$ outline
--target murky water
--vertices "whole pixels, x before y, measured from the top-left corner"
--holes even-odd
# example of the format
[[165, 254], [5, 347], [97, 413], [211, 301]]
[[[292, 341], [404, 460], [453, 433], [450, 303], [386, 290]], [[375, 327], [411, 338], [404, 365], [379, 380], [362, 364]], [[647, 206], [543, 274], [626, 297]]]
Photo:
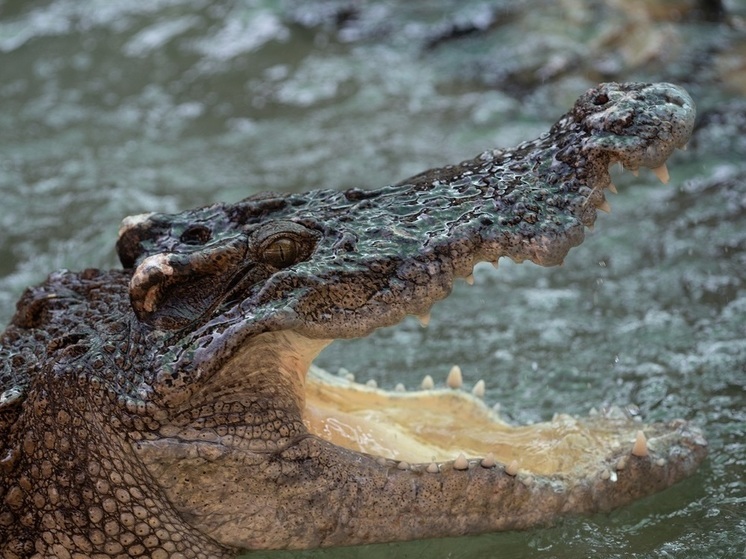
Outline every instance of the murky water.
[[572, 252], [562, 268], [543, 269], [530, 264], [477, 267], [475, 287], [459, 284], [450, 298], [436, 306], [428, 330], [412, 320], [363, 340], [333, 344], [319, 359], [331, 371], [343, 366], [382, 385], [417, 384], [424, 374], [445, 375], [450, 363], [459, 363], [468, 380], [486, 379], [489, 400], [500, 402], [506, 415], [522, 422], [545, 418], [558, 410], [584, 414], [592, 405], [634, 403], [650, 418], [686, 417], [705, 427], [712, 454], [697, 476], [672, 489], [610, 515], [566, 520], [555, 528], [520, 533], [297, 553], [267, 553], [268, 557], [517, 557], [527, 558], [628, 557], [740, 557], [746, 542], [746, 271], [746, 2], [699, 1], [525, 1], [346, 2], [166, 0], [128, 3], [73, 0], [34, 2], [0, 0], [0, 318], [5, 324], [22, 289], [54, 269], [116, 266], [113, 244], [121, 217], [144, 211], [174, 211], [219, 200], [236, 200], [258, 191], [382, 186], [422, 170], [537, 136], [588, 86], [600, 80], [668, 80], [686, 84], [700, 106], [700, 125], [690, 149], [671, 160], [671, 186], [661, 187], [650, 173], [617, 177], [620, 195], [611, 199], [613, 214], [601, 216], [585, 244]]

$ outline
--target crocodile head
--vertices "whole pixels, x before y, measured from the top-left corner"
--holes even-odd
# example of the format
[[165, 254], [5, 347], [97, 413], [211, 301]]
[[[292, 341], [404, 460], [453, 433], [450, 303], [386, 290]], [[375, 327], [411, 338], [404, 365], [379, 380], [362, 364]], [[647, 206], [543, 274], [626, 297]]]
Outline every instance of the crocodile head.
[[[118, 448], [138, 470], [127, 486], [127, 500], [150, 498], [168, 510], [170, 531], [190, 530], [166, 551], [189, 545], [213, 557], [237, 548], [300, 548], [422, 538], [522, 528], [549, 523], [561, 515], [609, 510], [669, 486], [693, 472], [704, 457], [706, 445], [699, 431], [681, 421], [646, 425], [615, 409], [582, 418], [559, 415], [549, 422], [528, 426], [507, 425], [481, 400], [481, 382], [472, 394], [462, 390], [458, 370], [448, 377], [448, 387], [436, 390], [426, 380], [421, 390], [389, 392], [314, 370], [311, 361], [332, 339], [359, 337], [415, 314], [426, 324], [432, 305], [448, 295], [456, 278], [469, 278], [476, 263], [504, 257], [550, 266], [561, 263], [569, 249], [581, 242], [598, 209], [609, 209], [603, 191], [613, 188], [608, 170], [614, 162], [634, 171], [645, 165], [666, 181], [665, 159], [688, 140], [694, 121], [694, 104], [684, 90], [669, 84], [603, 84], [585, 93], [546, 135], [511, 149], [486, 151], [472, 160], [426, 172], [381, 190], [313, 191], [301, 194], [261, 194], [234, 204], [219, 204], [175, 215], [147, 214], [124, 220], [117, 247], [125, 272], [108, 281], [129, 297], [104, 330], [128, 338], [111, 351], [124, 354], [112, 372], [77, 377], [113, 419], [103, 430], [120, 438]], [[159, 517], [154, 508], [143, 508], [143, 519]], [[20, 310], [15, 324], [35, 322]], [[96, 476], [106, 462], [96, 458]]]

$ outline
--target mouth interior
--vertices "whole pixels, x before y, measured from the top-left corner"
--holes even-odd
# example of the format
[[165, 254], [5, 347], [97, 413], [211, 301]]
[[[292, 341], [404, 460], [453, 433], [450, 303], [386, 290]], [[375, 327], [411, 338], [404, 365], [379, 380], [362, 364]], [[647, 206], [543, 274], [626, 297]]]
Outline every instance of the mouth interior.
[[355, 383], [312, 367], [306, 379], [306, 404], [304, 421], [310, 432], [339, 446], [380, 457], [414, 464], [455, 460], [461, 453], [468, 458], [492, 456], [495, 461], [539, 475], [548, 475], [575, 472], [579, 469], [595, 468], [616, 449], [634, 444], [640, 425], [621, 412], [614, 417], [597, 417], [582, 419], [557, 414], [551, 421], [527, 426], [516, 426], [506, 423], [478, 397], [459, 389], [446, 388], [403, 392], [387, 391]]

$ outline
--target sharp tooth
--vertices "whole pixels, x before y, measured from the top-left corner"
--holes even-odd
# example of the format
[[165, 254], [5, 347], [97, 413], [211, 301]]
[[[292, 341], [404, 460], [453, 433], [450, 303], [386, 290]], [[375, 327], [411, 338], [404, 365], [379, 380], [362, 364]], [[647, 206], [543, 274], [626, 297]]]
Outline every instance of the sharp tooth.
[[470, 274], [464, 278], [467, 284], [472, 285], [474, 285], [474, 277], [473, 273], [471, 274]]
[[656, 168], [652, 169], [655, 174], [658, 178], [663, 184], [667, 184], [669, 181], [669, 175], [668, 170], [665, 163]]
[[611, 476], [611, 472], [607, 469], [604, 469], [601, 474], [601, 479], [605, 480], [609, 480]]
[[616, 194], [618, 193], [616, 186], [612, 183], [610, 183], [608, 187], [607, 187], [611, 193]]
[[599, 205], [598, 209], [605, 212], [605, 213], [609, 213], [611, 212], [611, 208], [608, 202], [604, 200], [604, 202]]
[[508, 475], [512, 476], [516, 476], [518, 472], [518, 464], [517, 460], [512, 460], [505, 468], [505, 473]]
[[498, 269], [498, 264], [499, 266], [498, 260], [495, 260], [492, 264], [495, 269]]
[[463, 378], [461, 369], [458, 365], [454, 365], [449, 372], [446, 381], [447, 386], [450, 388], [460, 388], [463, 384]]
[[421, 388], [424, 390], [429, 390], [434, 388], [434, 383], [433, 379], [430, 375], [426, 375], [423, 379], [421, 383]]
[[481, 398], [485, 397], [486, 387], [484, 380], [480, 379], [474, 386], [472, 390], [472, 394], [477, 397]]
[[657, 466], [661, 467], [665, 465], [666, 462], [664, 458], [660, 458], [655, 461], [656, 466]]
[[485, 468], [492, 468], [496, 466], [496, 461], [494, 456], [493, 453], [489, 453], [481, 460], [480, 465]]
[[688, 149], [688, 143], [687, 143], [683, 145], [680, 149], [683, 151], [687, 151]]
[[646, 457], [649, 453], [647, 444], [647, 440], [642, 430], [638, 430], [637, 433], [635, 442], [631, 451], [632, 454], [638, 457]]
[[406, 392], [406, 389], [403, 383], [398, 383], [395, 387], [395, 392]]
[[350, 382], [355, 382], [355, 375], [352, 373], [349, 372], [344, 375], [344, 377], [345, 379]]
[[639, 175], [639, 169], [630, 169], [631, 173], [636, 177], [640, 176]]
[[453, 468], [457, 470], [467, 470], [469, 465], [467, 460], [463, 453], [460, 453], [456, 459], [453, 463]]
[[438, 466], [435, 462], [431, 462], [426, 468], [427, 472], [432, 473], [439, 473], [439, 471], [440, 471]]
[[622, 456], [617, 462], [616, 466], [616, 470], [620, 471], [625, 469], [627, 465], [627, 460], [628, 460], [627, 456]]
[[366, 382], [366, 386], [370, 388], [377, 388], [377, 381], [374, 379], [370, 379]]
[[409, 470], [410, 468], [410, 466], [408, 462], [404, 461], [400, 461], [397, 466], [398, 469], [401, 470]]
[[422, 327], [427, 327], [429, 324], [431, 318], [431, 314], [429, 312], [427, 313], [422, 315], [418, 317], [419, 322]]

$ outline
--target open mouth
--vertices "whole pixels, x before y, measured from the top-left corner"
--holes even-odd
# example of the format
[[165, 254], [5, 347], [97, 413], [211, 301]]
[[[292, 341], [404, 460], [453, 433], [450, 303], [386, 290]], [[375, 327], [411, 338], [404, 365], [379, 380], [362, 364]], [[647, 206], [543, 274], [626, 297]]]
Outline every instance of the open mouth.
[[[665, 424], [646, 425], [635, 412], [617, 407], [593, 411], [588, 417], [580, 418], [558, 413], [550, 421], [522, 426], [509, 424], [484, 400], [485, 384], [481, 379], [467, 390], [460, 369], [454, 368], [442, 382], [435, 383], [428, 375], [417, 389], [407, 391], [401, 386], [389, 390], [355, 382], [353, 378], [331, 374], [310, 364], [320, 350], [330, 342], [301, 327], [298, 331], [286, 322], [279, 330], [261, 332], [234, 356], [228, 356], [228, 365], [203, 390], [214, 395], [227, 378], [235, 378], [235, 385], [244, 384], [247, 371], [275, 368], [281, 376], [292, 378], [304, 425], [308, 432], [341, 448], [376, 457], [382, 466], [434, 474], [447, 470], [467, 470], [471, 468], [502, 468], [505, 473], [530, 482], [534, 476], [577, 479], [613, 484], [630, 459], [640, 459], [663, 472], [672, 463], [690, 471], [694, 463], [682, 463], [681, 456], [692, 456], [688, 446], [704, 449], [706, 442], [699, 431], [680, 420]], [[610, 211], [603, 190], [617, 192], [608, 173], [597, 174], [596, 180], [581, 188], [575, 203], [577, 216], [583, 225], [592, 225], [597, 209]], [[243, 320], [241, 310], [228, 300], [214, 305], [213, 316], [201, 331], [210, 333], [215, 326]], [[428, 325], [430, 305], [422, 309], [416, 302], [384, 320], [391, 325], [403, 319], [406, 314], [419, 314], [422, 325]], [[470, 282], [474, 261], [445, 279], [436, 300], [448, 295], [453, 280], [460, 275]], [[652, 167], [661, 182], [668, 182], [668, 171], [664, 162], [667, 153], [642, 163]], [[279, 348], [262, 362], [254, 355], [256, 344]], [[163, 289], [157, 281], [143, 291], [145, 300], [157, 299]], [[568, 236], [562, 254], [582, 239]], [[546, 264], [556, 263], [535, 255], [531, 259]], [[479, 253], [496, 261], [495, 255]], [[163, 265], [155, 268], [160, 275]], [[201, 368], [196, 362], [189, 367]]]

